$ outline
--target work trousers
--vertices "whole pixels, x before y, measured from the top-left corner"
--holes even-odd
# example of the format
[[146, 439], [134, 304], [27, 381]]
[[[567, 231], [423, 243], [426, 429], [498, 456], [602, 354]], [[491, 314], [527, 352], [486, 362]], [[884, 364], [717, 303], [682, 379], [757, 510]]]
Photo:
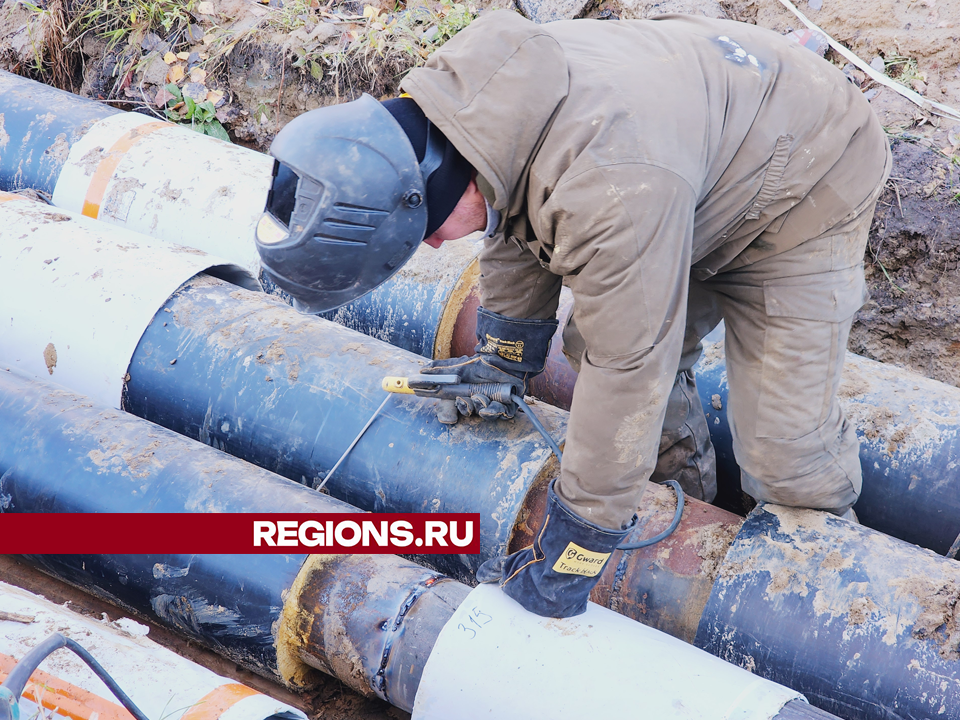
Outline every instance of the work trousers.
[[[701, 340], [723, 320], [725, 324], [724, 342], [728, 386], [727, 412], [743, 490], [758, 501], [821, 509], [840, 515], [855, 503], [861, 490], [859, 447], [854, 428], [845, 417], [836, 397], [853, 316], [866, 300], [863, 258], [875, 202], [871, 201], [851, 220], [789, 250], [700, 281], [691, 276], [683, 350], [662, 428], [657, 465], [651, 481], [677, 480], [687, 495], [710, 502], [716, 496], [716, 459], [692, 370], [701, 353]], [[576, 369], [584, 346], [574, 325], [564, 330], [564, 351]], [[761, 247], [765, 240], [763, 233], [754, 243]]]
[[742, 489], [754, 499], [791, 506], [817, 508], [841, 514], [855, 503], [861, 491], [859, 447], [855, 429], [845, 417], [837, 396], [853, 316], [866, 300], [862, 262], [875, 203], [871, 203], [852, 220], [792, 249], [702, 281], [691, 279], [683, 355], [664, 424], [655, 481], [678, 479], [689, 494], [710, 501], [716, 493], [715, 462], [707, 425], [691, 371], [700, 354], [701, 339], [723, 319], [725, 323], [724, 345], [729, 393], [727, 409], [736, 460], [741, 468]]

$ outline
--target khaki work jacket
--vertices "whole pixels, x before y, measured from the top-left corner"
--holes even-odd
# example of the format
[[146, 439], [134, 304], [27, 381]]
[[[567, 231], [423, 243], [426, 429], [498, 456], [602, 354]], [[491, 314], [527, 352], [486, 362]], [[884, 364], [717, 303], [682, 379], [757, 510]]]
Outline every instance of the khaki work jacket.
[[564, 277], [575, 295], [574, 319], [586, 346], [575, 391], [561, 475], [562, 494], [590, 519], [590, 510], [621, 496], [627, 518], [640, 487], [655, 468], [660, 428], [681, 353], [689, 277], [701, 280], [791, 249], [852, 217], [874, 193], [888, 157], [883, 131], [860, 92], [840, 71], [805, 48], [771, 32], [746, 24], [675, 15], [636, 21], [573, 20], [537, 25], [508, 10], [482, 16], [403, 80], [402, 87], [477, 170], [480, 189], [501, 216], [501, 225], [481, 255], [482, 306], [509, 317], [553, 318]]

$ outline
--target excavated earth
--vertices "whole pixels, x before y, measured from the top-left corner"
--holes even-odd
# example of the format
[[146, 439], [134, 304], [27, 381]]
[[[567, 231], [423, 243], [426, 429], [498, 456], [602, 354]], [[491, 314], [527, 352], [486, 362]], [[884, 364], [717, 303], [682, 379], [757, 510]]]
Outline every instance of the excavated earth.
[[[195, 5], [189, 33], [182, 28], [167, 37], [142, 34], [115, 47], [89, 33], [80, 38], [59, 34], [44, 15], [15, 0], [2, 0], [0, 7], [0, 68], [30, 76], [126, 110], [161, 114], [165, 100], [161, 91], [176, 64], [188, 73], [198, 67], [204, 70], [200, 88], [216, 103], [217, 117], [234, 141], [265, 152], [282, 125], [304, 111], [369, 93], [381, 98], [393, 94], [412, 57], [362, 52], [340, 66], [297, 62], [305, 52], [329, 58], [351, 46], [370, 29], [372, 19], [363, 17], [366, 3], [392, 13], [393, 0], [212, 0]], [[859, 313], [851, 337], [851, 349], [871, 358], [908, 367], [931, 378], [960, 386], [960, 120], [942, 118], [870, 80], [863, 72], [848, 68], [890, 135], [894, 159], [892, 176], [880, 199], [864, 261], [872, 298]], [[797, 0], [798, 10], [866, 62], [884, 68], [929, 100], [960, 109], [960, 3], [955, 0]], [[516, 0], [516, 9], [537, 21], [565, 18], [644, 18], [659, 14], [679, 12], [751, 22], [781, 33], [804, 29], [802, 23], [777, 0]], [[314, 718], [380, 720], [409, 717], [381, 702], [360, 697], [329, 677], [300, 701]], [[468, 4], [473, 12], [513, 6], [512, 0], [480, 0]], [[59, 74], [45, 48], [64, 46]], [[847, 62], [822, 42], [828, 60], [842, 68]], [[184, 55], [171, 64], [163, 58], [170, 50]], [[172, 645], [181, 642], [158, 630]], [[425, 0], [436, 11], [440, 3]], [[50, 10], [61, 0], [48, 0]]]

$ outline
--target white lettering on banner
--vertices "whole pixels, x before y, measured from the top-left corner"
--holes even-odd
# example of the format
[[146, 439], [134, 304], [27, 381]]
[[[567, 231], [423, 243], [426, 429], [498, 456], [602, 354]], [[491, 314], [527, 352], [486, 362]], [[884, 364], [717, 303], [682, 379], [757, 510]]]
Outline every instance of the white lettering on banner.
[[428, 548], [433, 546], [433, 541], [436, 540], [438, 545], [444, 547], [449, 546], [444, 538], [447, 533], [448, 528], [446, 522], [442, 521], [436, 521], [428, 520], [425, 524], [425, 544]]
[[277, 524], [278, 535], [277, 540], [277, 546], [289, 546], [294, 547], [298, 545], [298, 539], [297, 534], [298, 522], [293, 519], [288, 521], [278, 521]]
[[276, 524], [270, 521], [254, 521], [254, 547], [261, 547], [261, 541], [268, 546], [275, 547], [276, 545], [273, 538], [276, 533]]
[[[300, 524], [298, 532], [298, 537], [300, 544], [309, 547], [318, 547], [324, 545], [324, 538], [323, 527], [320, 522], [313, 520], [309, 520]], [[315, 530], [311, 535], [307, 532], [311, 530]]]
[[418, 527], [408, 520], [330, 520], [307, 519], [303, 520], [253, 520], [253, 547], [350, 548], [371, 548], [402, 549], [410, 546], [448, 548], [451, 544], [458, 548], [467, 548], [475, 543], [475, 520], [462, 521], [462, 530], [457, 520], [426, 520]]
[[[343, 521], [336, 526], [334, 536], [338, 544], [344, 547], [352, 547], [360, 543], [363, 538], [363, 533], [359, 524], [353, 521]], [[344, 530], [351, 530], [352, 536], [348, 538], [344, 536]]]
[[413, 527], [409, 521], [396, 521], [391, 524], [391, 533], [393, 536], [393, 544], [402, 547], [406, 547], [410, 545], [414, 542], [414, 536], [412, 531]]
[[454, 546], [461, 547], [465, 547], [472, 543], [473, 539], [473, 521], [465, 521], [464, 538], [457, 538], [457, 521], [450, 521], [450, 540]]
[[366, 520], [362, 522], [362, 543], [364, 547], [371, 547], [371, 538], [375, 538], [377, 546], [386, 547], [389, 543], [388, 521], [380, 521], [379, 532], [373, 522]]

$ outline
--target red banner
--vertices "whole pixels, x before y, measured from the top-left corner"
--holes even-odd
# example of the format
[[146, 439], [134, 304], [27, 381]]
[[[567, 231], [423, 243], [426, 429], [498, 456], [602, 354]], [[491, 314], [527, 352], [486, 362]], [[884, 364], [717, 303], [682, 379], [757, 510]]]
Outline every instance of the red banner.
[[188, 513], [124, 514], [114, 513], [0, 513], [0, 554], [286, 554], [302, 553], [323, 554], [353, 553], [358, 554], [479, 554], [479, 514], [378, 514], [356, 513], [318, 514], [225, 513], [219, 514]]

